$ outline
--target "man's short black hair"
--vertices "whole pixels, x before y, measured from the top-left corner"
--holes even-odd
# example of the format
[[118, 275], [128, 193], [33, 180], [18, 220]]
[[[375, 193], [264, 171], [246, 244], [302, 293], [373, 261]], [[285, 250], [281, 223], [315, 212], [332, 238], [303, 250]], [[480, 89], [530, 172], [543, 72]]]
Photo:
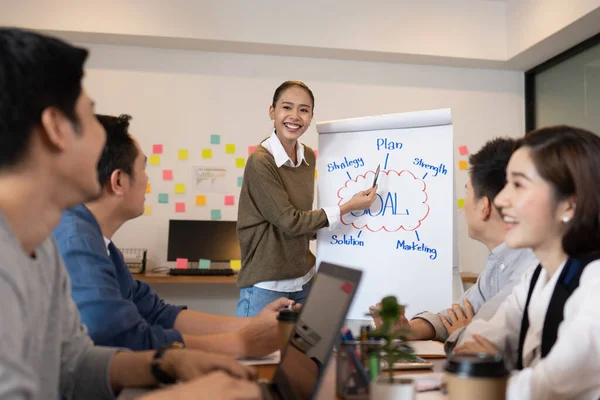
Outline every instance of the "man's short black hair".
[[120, 169], [134, 180], [133, 169], [138, 153], [135, 143], [128, 131], [131, 116], [122, 114], [118, 117], [103, 115], [97, 115], [98, 120], [103, 126], [107, 134], [107, 139], [98, 166], [98, 178], [101, 185], [103, 186], [108, 182], [113, 171]]
[[26, 153], [34, 126], [40, 125], [42, 112], [49, 107], [55, 107], [63, 113], [78, 127], [78, 120], [75, 109], [77, 100], [82, 92], [81, 81], [84, 73], [83, 66], [88, 54], [87, 50], [75, 47], [57, 39], [19, 29], [0, 28], [0, 168], [11, 167], [18, 163]]
[[476, 200], [486, 196], [492, 201], [504, 187], [506, 182], [506, 169], [510, 158], [516, 146], [516, 140], [511, 138], [501, 137], [503, 138], [495, 138], [489, 141], [477, 152], [469, 156], [470, 171], [469, 173]]

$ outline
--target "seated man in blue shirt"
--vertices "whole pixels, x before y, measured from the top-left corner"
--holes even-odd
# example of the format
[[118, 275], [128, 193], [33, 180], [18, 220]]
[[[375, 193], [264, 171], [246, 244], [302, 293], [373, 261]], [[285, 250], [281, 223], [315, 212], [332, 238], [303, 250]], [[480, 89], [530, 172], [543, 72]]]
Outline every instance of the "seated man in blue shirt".
[[292, 301], [281, 299], [270, 304], [258, 316], [251, 318], [240, 318], [220, 316], [187, 310], [183, 307], [166, 304], [146, 283], [135, 280], [127, 268], [121, 253], [111, 241], [112, 235], [127, 221], [141, 215], [144, 210], [145, 193], [148, 180], [145, 170], [146, 158], [138, 143], [128, 132], [130, 116], [111, 117], [101, 115], [97, 117], [107, 131], [107, 140], [98, 167], [98, 176], [103, 190], [97, 199], [64, 212], [60, 224], [53, 232], [72, 281], [72, 295], [80, 311], [82, 322], [87, 326], [90, 336], [97, 345], [126, 347], [134, 350], [155, 349], [176, 341], [183, 342], [188, 347], [240, 357], [252, 357], [265, 355], [276, 350], [278, 343], [276, 314], [280, 308], [288, 305]]

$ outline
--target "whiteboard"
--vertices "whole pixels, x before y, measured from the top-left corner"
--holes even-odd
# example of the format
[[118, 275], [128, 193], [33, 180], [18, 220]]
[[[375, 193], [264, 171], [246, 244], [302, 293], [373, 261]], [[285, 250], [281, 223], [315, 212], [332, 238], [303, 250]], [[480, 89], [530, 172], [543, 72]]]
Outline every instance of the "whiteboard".
[[396, 295], [400, 303], [407, 305], [407, 316], [426, 310], [437, 311], [448, 307], [452, 300], [452, 273], [454, 258], [453, 232], [454, 207], [453, 130], [450, 109], [386, 115], [318, 123], [316, 128], [319, 134], [318, 185], [318, 205], [324, 207], [346, 203], [354, 194], [372, 186], [376, 169], [380, 165], [377, 198], [370, 209], [344, 215], [335, 230], [323, 229], [318, 232], [317, 245], [317, 264], [326, 261], [363, 270], [363, 278], [347, 319], [364, 319], [369, 306], [377, 303], [386, 295]]

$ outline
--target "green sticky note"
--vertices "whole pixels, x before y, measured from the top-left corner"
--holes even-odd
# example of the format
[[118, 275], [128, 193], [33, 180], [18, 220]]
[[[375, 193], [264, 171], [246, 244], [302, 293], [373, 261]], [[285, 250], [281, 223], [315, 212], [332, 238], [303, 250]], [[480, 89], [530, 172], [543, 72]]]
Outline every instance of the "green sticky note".
[[216, 145], [220, 144], [220, 135], [213, 134], [210, 138], [210, 144], [216, 144]]
[[169, 200], [169, 195], [166, 193], [160, 193], [158, 196], [158, 203], [164, 204], [168, 204]]
[[199, 259], [199, 262], [198, 267], [201, 269], [210, 269], [211, 265], [211, 260], [203, 259]]
[[237, 186], [241, 188], [243, 183], [243, 177], [238, 177], [237, 180]]
[[221, 218], [221, 210], [219, 209], [214, 209], [212, 210], [211, 211], [211, 220], [220, 220]]

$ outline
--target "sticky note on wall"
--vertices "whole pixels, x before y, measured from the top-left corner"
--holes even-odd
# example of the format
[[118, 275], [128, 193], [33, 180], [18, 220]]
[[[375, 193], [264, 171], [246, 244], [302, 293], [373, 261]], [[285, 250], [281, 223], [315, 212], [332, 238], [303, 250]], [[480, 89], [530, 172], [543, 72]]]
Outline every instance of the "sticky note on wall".
[[177, 202], [175, 205], [175, 211], [178, 213], [182, 213], [186, 211], [186, 204], [183, 202]]
[[210, 269], [211, 265], [211, 260], [203, 259], [199, 259], [199, 265], [198, 265], [200, 269]]
[[154, 144], [152, 147], [152, 153], [155, 154], [162, 154], [163, 152], [163, 145], [161, 144]]
[[158, 196], [158, 203], [164, 204], [168, 204], [169, 200], [169, 195], [166, 193], [160, 193]]
[[243, 183], [243, 177], [238, 177], [237, 180], [237, 186], [241, 188]]
[[183, 160], [188, 160], [189, 152], [187, 149], [181, 149], [179, 150], [178, 151], [178, 159]]
[[465, 200], [466, 199], [461, 198], [457, 200], [457, 204], [459, 209], [460, 209], [464, 208]]
[[245, 166], [245, 161], [247, 161], [243, 158], [236, 158], [236, 167], [239, 168], [244, 168]]
[[171, 170], [163, 170], [162, 174], [163, 176], [163, 180], [173, 180], [173, 171]]
[[204, 195], [197, 195], [196, 198], [196, 205], [199, 206], [205, 206], [206, 204], [206, 196]]
[[214, 134], [210, 136], [210, 144], [216, 144], [216, 145], [220, 144], [220, 135], [219, 135]]
[[207, 159], [211, 159], [212, 157], [212, 149], [203, 149], [202, 152], [202, 158]]
[[221, 210], [217, 209], [213, 209], [212, 211], [211, 209], [211, 220], [220, 220], [221, 218]]
[[145, 205], [144, 208], [144, 216], [151, 216], [152, 214], [152, 206], [150, 205]]
[[175, 193], [178, 194], [184, 194], [185, 192], [185, 184], [181, 183], [177, 183], [176, 185], [175, 183]]
[[148, 183], [146, 189], [146, 193], [150, 193], [151, 191], [151, 185], [152, 184]]
[[231, 260], [230, 263], [230, 268], [234, 270], [239, 271], [241, 268], [241, 260]]
[[160, 165], [160, 155], [152, 154], [151, 156], [150, 154], [149, 163], [151, 165]]
[[176, 268], [179, 269], [186, 269], [188, 266], [188, 259], [186, 258], [177, 258], [176, 261]]
[[463, 146], [459, 146], [459, 154], [462, 156], [468, 155], [469, 153], [469, 151], [466, 145], [461, 145]]
[[256, 150], [257, 146], [249, 146], [248, 149], [248, 155], [250, 155]]
[[224, 201], [224, 205], [227, 206], [233, 206], [235, 201], [234, 202], [235, 197], [233, 196], [225, 196]]
[[459, 170], [467, 170], [468, 168], [468, 162], [464, 160], [460, 160], [458, 164], [459, 168]]
[[228, 154], [235, 154], [236, 150], [236, 148], [235, 144], [226, 144], [225, 149], [225, 153]]

